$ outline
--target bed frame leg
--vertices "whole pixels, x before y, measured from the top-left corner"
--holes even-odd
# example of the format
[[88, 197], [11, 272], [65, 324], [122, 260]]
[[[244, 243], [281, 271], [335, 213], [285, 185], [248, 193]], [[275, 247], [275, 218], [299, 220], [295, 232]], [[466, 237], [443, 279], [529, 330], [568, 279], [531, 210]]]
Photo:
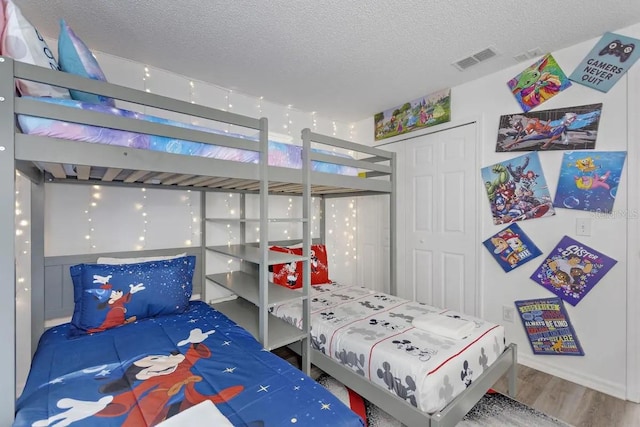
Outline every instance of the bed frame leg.
[[508, 378], [508, 395], [513, 398], [515, 398], [517, 391], [517, 348], [516, 344], [511, 344], [512, 348], [512, 365], [509, 371]]

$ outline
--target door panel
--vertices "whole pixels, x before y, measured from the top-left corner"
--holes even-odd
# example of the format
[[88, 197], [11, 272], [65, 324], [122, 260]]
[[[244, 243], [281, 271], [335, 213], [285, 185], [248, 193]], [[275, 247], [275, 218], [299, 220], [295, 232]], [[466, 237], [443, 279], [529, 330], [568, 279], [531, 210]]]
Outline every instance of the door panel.
[[405, 228], [405, 257], [408, 285], [417, 301], [461, 311], [470, 314], [478, 314], [476, 281], [477, 263], [477, 236], [475, 223], [477, 180], [478, 172], [475, 160], [476, 124], [469, 124], [405, 141], [405, 179], [407, 191], [401, 205], [405, 205], [404, 222], [398, 225]]

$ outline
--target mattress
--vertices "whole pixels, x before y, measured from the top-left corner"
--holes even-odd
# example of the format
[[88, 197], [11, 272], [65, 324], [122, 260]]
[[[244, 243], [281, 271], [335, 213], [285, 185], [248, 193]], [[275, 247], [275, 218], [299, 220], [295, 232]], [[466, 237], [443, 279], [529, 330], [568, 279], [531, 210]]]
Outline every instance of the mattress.
[[[112, 145], [184, 155], [206, 157], [248, 163], [259, 163], [259, 152], [145, 134], [49, 119], [26, 115], [18, 115], [18, 122], [23, 133], [93, 143]], [[188, 129], [224, 135], [247, 140], [257, 141], [258, 139], [244, 135], [225, 132], [210, 128], [188, 124], [100, 104], [87, 103], [68, 99], [23, 97], [25, 98], [68, 107], [173, 126]], [[268, 164], [273, 166], [302, 169], [302, 147], [274, 141], [268, 141]], [[355, 176], [358, 170], [347, 166], [324, 162], [312, 161], [312, 171]], [[315, 148], [311, 151], [346, 158], [351, 158], [343, 154]]]
[[327, 390], [284, 360], [267, 351], [246, 331], [225, 316], [202, 302], [193, 302], [185, 313], [147, 319], [92, 335], [68, 339], [69, 323], [48, 330], [41, 338], [24, 391], [18, 401], [14, 426], [65, 425], [116, 426], [147, 426], [156, 425], [208, 400], [235, 426], [362, 426], [362, 420]]
[[[333, 283], [324, 285], [313, 286], [311, 294], [311, 331], [313, 347], [348, 368], [410, 403], [424, 412], [433, 413], [442, 409], [461, 393], [501, 355], [505, 349], [504, 327], [474, 317], [373, 291], [366, 288]], [[454, 339], [430, 333], [412, 326], [413, 319], [429, 313], [436, 313], [473, 322], [475, 326], [470, 334], [463, 339]], [[302, 310], [300, 303], [292, 302], [272, 307], [273, 314], [301, 328]]]

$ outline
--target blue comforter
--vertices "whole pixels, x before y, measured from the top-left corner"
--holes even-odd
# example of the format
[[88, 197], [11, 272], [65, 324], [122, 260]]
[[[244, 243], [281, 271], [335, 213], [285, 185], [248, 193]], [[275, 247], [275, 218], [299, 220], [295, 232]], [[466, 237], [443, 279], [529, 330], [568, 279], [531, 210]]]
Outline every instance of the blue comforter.
[[193, 302], [185, 313], [147, 319], [95, 334], [68, 338], [69, 323], [50, 329], [41, 338], [25, 388], [17, 403], [15, 426], [151, 426], [205, 400], [210, 400], [235, 426], [363, 426], [360, 418], [320, 385], [285, 361], [265, 350], [250, 334], [223, 315], [202, 302]]

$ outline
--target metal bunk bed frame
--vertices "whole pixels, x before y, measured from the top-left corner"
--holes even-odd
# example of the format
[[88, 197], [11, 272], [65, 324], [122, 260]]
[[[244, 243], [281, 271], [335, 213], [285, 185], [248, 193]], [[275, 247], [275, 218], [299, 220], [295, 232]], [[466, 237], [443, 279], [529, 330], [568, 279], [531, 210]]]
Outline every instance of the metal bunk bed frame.
[[[375, 194], [393, 194], [393, 180], [367, 179], [381, 174], [392, 175], [393, 166], [378, 164], [389, 160], [382, 150], [327, 138], [323, 143], [368, 154], [368, 158], [357, 160], [311, 152], [309, 144], [304, 144], [302, 154], [306, 167], [302, 169], [268, 166], [268, 123], [266, 118], [258, 119], [202, 106], [120, 86], [84, 78], [19, 62], [0, 55], [0, 210], [0, 235], [5, 236], [0, 245], [0, 276], [6, 287], [4, 298], [0, 299], [0, 343], [0, 361], [10, 372], [0, 383], [0, 425], [10, 425], [14, 419], [16, 382], [15, 371], [16, 361], [15, 222], [16, 199], [15, 174], [18, 170], [31, 181], [31, 342], [33, 351], [44, 329], [45, 283], [44, 234], [44, 182], [68, 182], [89, 184], [146, 186], [156, 188], [176, 188], [206, 191], [247, 192], [260, 194], [261, 211], [261, 242], [259, 246], [261, 265], [265, 265], [268, 252], [266, 242], [268, 222], [266, 205], [268, 194], [285, 194], [322, 197], [327, 195], [344, 196]], [[153, 151], [22, 134], [16, 126], [18, 113], [45, 118], [250, 150], [260, 152], [260, 162], [256, 164], [181, 155]], [[23, 79], [96, 94], [136, 104], [256, 130], [260, 137], [255, 141], [87, 111], [20, 98], [15, 94], [15, 79]], [[314, 160], [344, 165], [370, 171], [359, 177], [329, 174], [311, 171], [309, 165]], [[260, 284], [266, 281], [266, 267], [260, 267]], [[260, 301], [266, 301], [265, 286], [260, 285]], [[64, 165], [71, 165], [77, 173], [69, 175]], [[264, 325], [259, 324], [260, 338], [267, 333]], [[303, 366], [309, 366], [309, 359], [303, 350]], [[264, 305], [259, 308], [261, 318], [267, 317]], [[205, 246], [201, 250], [201, 259], [205, 259]], [[204, 284], [206, 270], [201, 268]], [[308, 346], [308, 339], [299, 345]]]

